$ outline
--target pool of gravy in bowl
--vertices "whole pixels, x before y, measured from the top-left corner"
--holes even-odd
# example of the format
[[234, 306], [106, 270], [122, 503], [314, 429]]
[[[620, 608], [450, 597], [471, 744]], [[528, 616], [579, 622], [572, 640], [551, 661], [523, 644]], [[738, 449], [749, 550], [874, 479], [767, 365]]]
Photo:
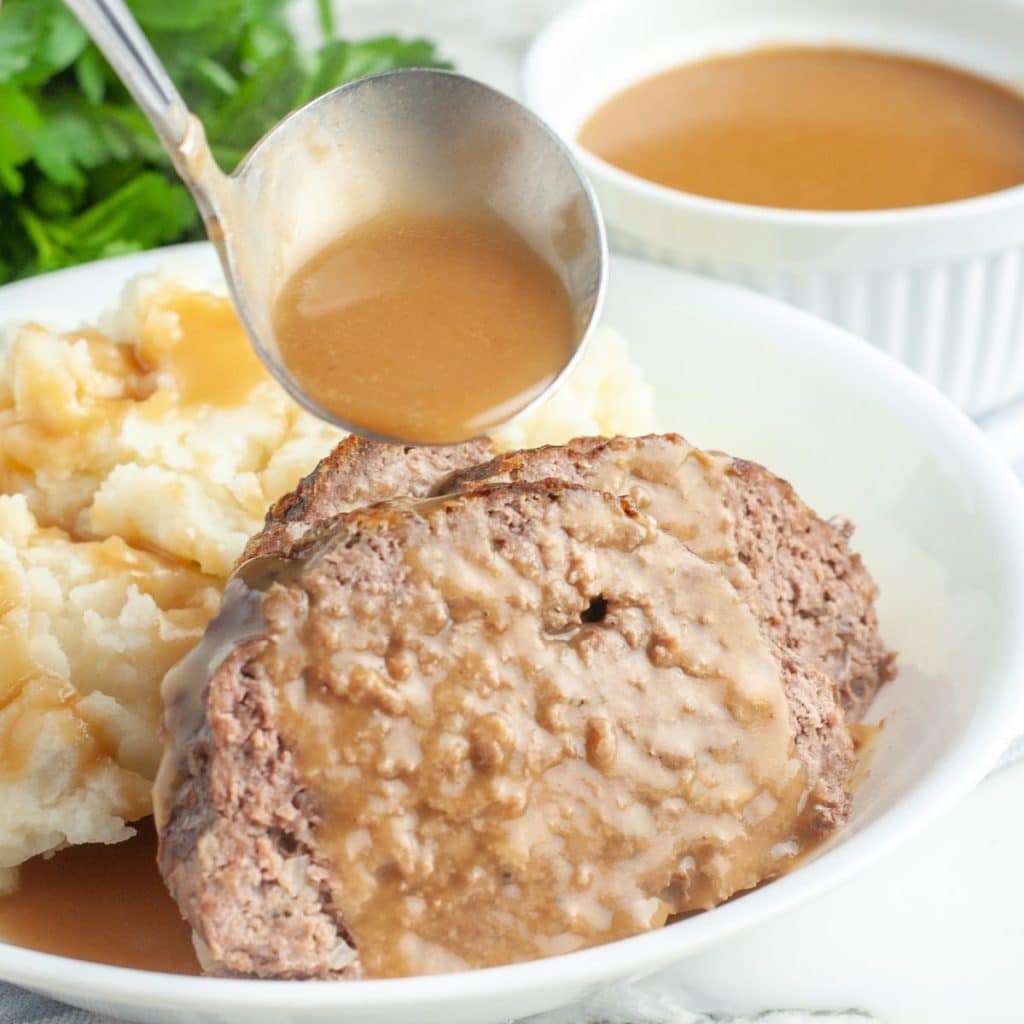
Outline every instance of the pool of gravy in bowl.
[[141, 969], [196, 975], [201, 973], [190, 939], [190, 931], [165, 887], [156, 867], [156, 834], [150, 819], [136, 823], [138, 835], [124, 842], [110, 845], [90, 844], [64, 849], [48, 859], [34, 857], [20, 868], [19, 889], [0, 898], [0, 939], [23, 947], [77, 959]]
[[556, 272], [510, 226], [492, 216], [395, 211], [379, 215], [351, 229], [320, 250], [287, 279], [274, 304], [274, 328], [282, 361], [300, 387], [324, 409], [353, 425], [390, 438], [423, 443], [456, 442], [476, 436], [513, 416], [554, 379], [567, 361], [574, 338], [570, 299]]
[[996, 83], [949, 66], [905, 56], [845, 48], [778, 46], [686, 64], [644, 80], [613, 97], [586, 121], [578, 135], [581, 145], [613, 165], [652, 182], [704, 196], [763, 206], [813, 210], [874, 210], [931, 204], [967, 198], [1024, 184], [1024, 96]]

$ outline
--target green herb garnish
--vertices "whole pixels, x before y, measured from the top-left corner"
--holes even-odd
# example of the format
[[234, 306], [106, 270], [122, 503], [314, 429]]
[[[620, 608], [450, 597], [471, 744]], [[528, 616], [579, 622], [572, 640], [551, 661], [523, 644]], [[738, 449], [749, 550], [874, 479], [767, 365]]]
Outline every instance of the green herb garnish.
[[[188, 193], [178, 181], [150, 126], [61, 0], [3, 0], [0, 9], [0, 283], [78, 263], [202, 236], [199, 218]], [[218, 162], [229, 171], [265, 131], [296, 106], [350, 79], [397, 68], [417, 66], [447, 67], [430, 41], [386, 36], [355, 42], [337, 38], [327, 0], [314, 0], [325, 42], [315, 51], [300, 49], [284, 16], [288, 0], [129, 0], [129, 4], [186, 100], [202, 120]]]

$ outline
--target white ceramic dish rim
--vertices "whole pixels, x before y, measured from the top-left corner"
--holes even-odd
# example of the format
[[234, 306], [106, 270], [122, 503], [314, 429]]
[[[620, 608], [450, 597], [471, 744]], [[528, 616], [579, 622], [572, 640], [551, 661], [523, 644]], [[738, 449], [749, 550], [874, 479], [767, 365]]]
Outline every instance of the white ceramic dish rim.
[[[891, 209], [856, 211], [828, 211], [778, 208], [708, 197], [653, 182], [616, 167], [581, 146], [574, 136], [563, 136], [572, 153], [588, 173], [602, 175], [619, 187], [681, 210], [698, 212], [748, 224], [813, 230], [862, 228], [911, 228], [979, 216], [996, 217], [1007, 211], [1020, 211], [1024, 206], [1024, 184], [982, 195], [948, 202]], [[563, 33], [571, 35], [573, 23], [592, 16], [593, 12], [621, 7], [621, 0], [582, 0], [550, 21], [531, 44], [520, 70], [520, 82], [526, 103], [544, 118], [544, 97], [536, 93], [533, 87], [537, 67], [547, 59], [547, 51]], [[592, 113], [611, 96], [595, 99]], [[655, 71], [639, 75], [632, 84], [638, 84]], [[1020, 17], [1024, 25], [1024, 7]]]
[[[564, 988], [568, 977], [578, 986], [598, 985], [612, 978], [640, 975], [706, 947], [836, 885], [878, 858], [965, 795], [996, 761], [1020, 727], [1024, 711], [1024, 641], [999, 651], [998, 696], [972, 721], [959, 740], [900, 801], [899, 805], [828, 853], [787, 876], [720, 908], [650, 933], [574, 953], [525, 963], [452, 974], [404, 979], [351, 982], [270, 981], [192, 977], [99, 965], [0, 943], [0, 975], [26, 987], [58, 990], [67, 997], [129, 1003], [142, 995], [168, 1009], [240, 1010], [248, 1005], [263, 1011], [411, 1010], [446, 999], [495, 1001], [521, 993], [534, 995]], [[1024, 493], [1013, 473], [973, 422], [913, 373], [849, 333], [781, 303], [728, 284], [701, 279], [701, 286], [719, 293], [722, 301], [775, 306], [773, 313], [814, 328], [822, 348], [837, 365], [886, 383], [910, 406], [922, 410], [951, 450], [972, 461], [979, 494], [990, 504], [999, 528], [993, 542], [999, 543], [1012, 585], [1000, 613], [1024, 622]], [[212, 254], [204, 242], [163, 250], [165, 261], [193, 263]], [[139, 253], [101, 262], [124, 279], [141, 270]], [[48, 275], [55, 286], [93, 265]], [[0, 290], [0, 298], [26, 286], [15, 284]]]

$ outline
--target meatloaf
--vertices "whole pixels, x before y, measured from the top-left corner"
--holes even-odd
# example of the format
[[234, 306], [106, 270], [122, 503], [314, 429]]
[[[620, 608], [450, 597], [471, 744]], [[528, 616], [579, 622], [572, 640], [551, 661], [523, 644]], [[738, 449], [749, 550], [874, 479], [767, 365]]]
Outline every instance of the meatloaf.
[[439, 482], [456, 472], [480, 463], [494, 455], [493, 445], [487, 438], [455, 445], [431, 447], [387, 444], [349, 435], [291, 492], [283, 496], [269, 508], [263, 530], [251, 539], [242, 555], [242, 561], [257, 556], [281, 553], [300, 541], [311, 526], [336, 514], [398, 496], [417, 498], [432, 494]]
[[267, 977], [381, 977], [501, 963], [563, 952], [656, 927], [670, 916], [711, 906], [784, 870], [843, 819], [819, 782], [847, 776], [852, 761], [848, 733], [826, 728], [828, 766], [811, 762], [794, 735], [807, 716], [790, 713], [795, 694], [806, 694], [826, 718], [837, 714], [829, 679], [769, 635], [729, 578], [636, 508], [635, 501], [556, 480], [487, 484], [434, 500], [384, 503], [313, 523], [284, 556], [247, 561], [227, 588], [223, 609], [198, 648], [168, 676], [164, 686], [166, 749], [156, 793], [161, 872], [216, 972]]
[[[296, 488], [269, 509], [265, 529], [250, 542], [243, 557], [284, 552], [314, 523], [355, 507], [402, 494], [417, 497], [503, 480], [529, 481], [550, 477], [631, 496], [667, 529], [704, 557], [716, 561], [755, 606], [766, 630], [785, 648], [794, 652], [835, 682], [848, 721], [859, 721], [882, 684], [893, 676], [893, 656], [881, 641], [874, 604], [878, 590], [858, 555], [848, 545], [854, 528], [846, 520], [823, 520], [799, 499], [790, 484], [755, 463], [695, 448], [677, 434], [631, 438], [581, 438], [564, 445], [503, 454], [491, 459], [491, 444], [485, 440], [435, 449], [395, 446], [349, 437]], [[814, 736], [813, 712], [805, 735]], [[818, 728], [832, 728], [827, 717]]]

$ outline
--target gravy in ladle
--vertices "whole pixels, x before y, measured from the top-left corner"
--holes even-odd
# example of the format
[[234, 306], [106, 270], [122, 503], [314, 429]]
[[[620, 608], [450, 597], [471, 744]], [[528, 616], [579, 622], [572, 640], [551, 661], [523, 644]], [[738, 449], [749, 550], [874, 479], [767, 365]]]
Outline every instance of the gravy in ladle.
[[567, 362], [574, 337], [569, 295], [555, 271], [508, 225], [494, 217], [394, 211], [365, 221], [316, 253], [287, 280], [274, 305], [274, 327], [282, 361], [301, 388], [325, 410], [358, 428], [391, 438], [420, 443], [443, 443], [467, 440], [506, 420], [546, 388]]

